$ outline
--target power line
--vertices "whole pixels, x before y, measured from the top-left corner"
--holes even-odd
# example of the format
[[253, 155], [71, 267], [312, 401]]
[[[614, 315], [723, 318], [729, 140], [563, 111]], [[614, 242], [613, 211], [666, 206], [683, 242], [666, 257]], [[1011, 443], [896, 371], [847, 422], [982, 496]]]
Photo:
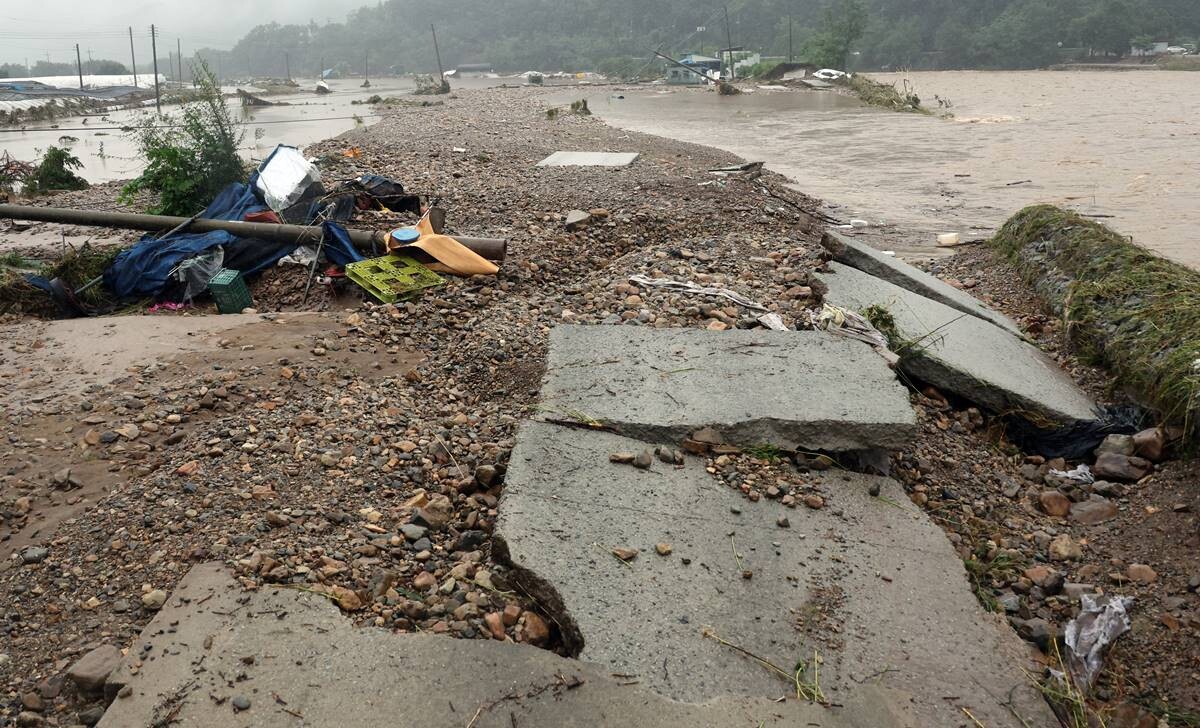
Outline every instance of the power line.
[[[60, 132], [65, 131], [105, 131], [109, 130], [124, 131], [131, 131], [136, 129], [151, 128], [157, 129], [180, 128], [184, 124], [165, 124], [148, 127], [143, 127], [139, 125], [113, 126], [56, 127], [44, 128], [0, 128], [0, 133]], [[353, 116], [261, 121], [235, 122], [235, 125], [249, 127], [295, 123], [321, 122], [373, 118], [384, 118], [379, 114], [367, 114]]]

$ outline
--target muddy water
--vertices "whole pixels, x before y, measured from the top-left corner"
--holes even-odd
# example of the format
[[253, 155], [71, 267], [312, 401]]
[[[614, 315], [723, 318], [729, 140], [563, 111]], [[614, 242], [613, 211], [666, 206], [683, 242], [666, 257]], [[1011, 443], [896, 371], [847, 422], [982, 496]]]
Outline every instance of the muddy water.
[[[298, 80], [305, 93], [265, 96], [270, 101], [287, 102], [287, 106], [243, 108], [236, 96], [227, 101], [235, 118], [243, 123], [246, 133], [242, 145], [242, 155], [249, 159], [262, 159], [278, 144], [288, 144], [300, 147], [335, 136], [356, 127], [360, 123], [351, 117], [358, 115], [367, 125], [373, 121], [371, 106], [353, 103], [375, 95], [398, 95], [410, 92], [415, 88], [409, 79], [380, 79], [369, 89], [359, 88], [360, 80], [330, 80], [331, 94], [319, 95], [307, 90], [315, 87], [315, 80]], [[144, 111], [122, 111], [107, 115], [107, 120], [91, 115], [85, 125], [80, 117], [55, 119], [58, 129], [23, 132], [0, 129], [0, 150], [7, 150], [15, 159], [34, 160], [48, 145], [61, 145], [60, 137], [68, 135], [78, 140], [71, 143], [71, 149], [86, 166], [78, 173], [92, 183], [132, 178], [140, 173], [142, 166], [129, 139], [117, 128], [137, 122]], [[164, 112], [173, 113], [178, 107], [164, 107]]]
[[936, 107], [935, 95], [951, 100], [953, 120], [875, 110], [826, 92], [762, 91], [731, 98], [697, 90], [647, 89], [597, 95], [589, 101], [593, 111], [616, 126], [715, 146], [754, 159], [791, 178], [799, 189], [828, 201], [838, 217], [867, 219], [894, 248], [927, 251], [936, 232], [961, 232], [966, 239], [983, 237], [1022, 206], [1045, 201], [1068, 206], [1110, 225], [1144, 245], [1192, 267], [1200, 268], [1200, 80], [1195, 74], [1163, 72], [929, 72], [907, 76], [926, 103]]

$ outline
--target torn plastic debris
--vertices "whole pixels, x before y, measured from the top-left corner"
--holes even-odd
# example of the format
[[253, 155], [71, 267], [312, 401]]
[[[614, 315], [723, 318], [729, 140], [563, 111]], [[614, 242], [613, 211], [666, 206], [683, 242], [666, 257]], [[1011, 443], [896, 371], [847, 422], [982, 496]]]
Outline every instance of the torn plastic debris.
[[307, 161], [297, 148], [285, 145], [279, 145], [258, 168], [253, 180], [253, 184], [269, 207], [276, 212], [282, 212], [298, 202], [312, 185], [321, 182], [320, 172], [315, 166]]
[[1048, 474], [1057, 478], [1069, 480], [1077, 482], [1081, 484], [1091, 484], [1095, 482], [1095, 477], [1092, 473], [1089, 466], [1084, 463], [1072, 470], [1068, 471], [1062, 471], [1055, 469], [1051, 469]]
[[899, 362], [899, 356], [890, 350], [887, 338], [866, 319], [858, 313], [826, 303], [819, 314], [810, 312], [810, 323], [816, 328], [830, 333], [864, 342], [870, 345], [893, 367]]
[[1130, 630], [1132, 625], [1128, 612], [1134, 602], [1133, 598], [1108, 595], [1083, 594], [1081, 598], [1081, 613], [1066, 626], [1064, 638], [1068, 653], [1066, 663], [1075, 686], [1085, 695], [1089, 694], [1101, 670], [1106, 653], [1119, 636]]

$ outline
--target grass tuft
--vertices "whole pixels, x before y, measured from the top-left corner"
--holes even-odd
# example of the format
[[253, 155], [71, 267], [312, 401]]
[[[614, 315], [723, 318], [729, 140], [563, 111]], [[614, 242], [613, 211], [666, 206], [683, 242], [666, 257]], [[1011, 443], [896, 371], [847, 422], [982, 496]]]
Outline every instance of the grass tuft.
[[1065, 321], [1069, 340], [1079, 355], [1092, 363], [1105, 365], [1119, 384], [1160, 411], [1165, 420], [1183, 424], [1188, 438], [1196, 434], [1196, 417], [1200, 387], [1200, 274], [1135, 245], [1109, 228], [1051, 204], [1025, 208], [1007, 222], [989, 244], [1015, 262], [1021, 274]]

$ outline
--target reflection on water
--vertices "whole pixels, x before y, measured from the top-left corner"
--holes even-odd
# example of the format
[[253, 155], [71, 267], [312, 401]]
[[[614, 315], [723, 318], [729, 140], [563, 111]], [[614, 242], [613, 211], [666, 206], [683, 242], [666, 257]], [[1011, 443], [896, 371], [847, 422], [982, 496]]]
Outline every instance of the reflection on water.
[[951, 101], [954, 120], [862, 108], [854, 101], [825, 92], [763, 92], [727, 98], [695, 89], [626, 89], [589, 99], [591, 110], [616, 126], [719, 147], [753, 160], [766, 160], [771, 168], [791, 178], [802, 191], [827, 200], [845, 218], [856, 217], [887, 226], [898, 239], [932, 241], [935, 232], [962, 232], [967, 239], [985, 236], [1020, 207], [1039, 202], [1057, 203], [1092, 215], [1148, 247], [1194, 267], [1200, 267], [1200, 195], [1196, 195], [1200, 169], [1200, 84], [1192, 73], [1148, 72], [928, 72], [909, 75], [927, 104], [937, 96]]

